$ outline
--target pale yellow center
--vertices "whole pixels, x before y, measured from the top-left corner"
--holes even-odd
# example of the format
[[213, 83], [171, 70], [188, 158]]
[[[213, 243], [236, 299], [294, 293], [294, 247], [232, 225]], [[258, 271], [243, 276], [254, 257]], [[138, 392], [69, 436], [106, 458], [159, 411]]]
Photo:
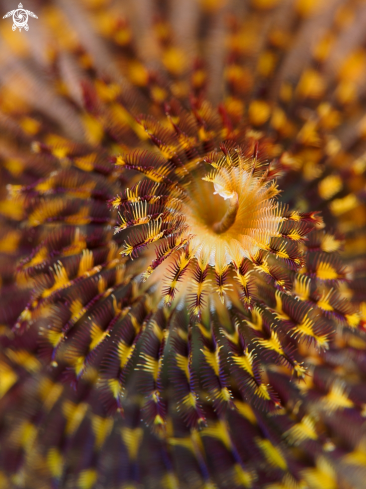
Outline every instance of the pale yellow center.
[[[278, 204], [271, 198], [273, 194], [270, 184], [264, 184], [262, 180], [239, 168], [235, 167], [220, 170], [214, 181], [207, 182], [203, 181], [191, 191], [190, 198], [184, 205], [183, 211], [189, 227], [187, 233], [194, 236], [192, 244], [196, 256], [205, 257], [212, 265], [219, 260], [221, 265], [238, 262], [243, 258], [252, 256], [260, 249], [267, 249], [271, 237], [278, 236], [279, 225], [282, 220], [278, 210]], [[215, 224], [225, 221], [231, 205], [233, 210], [231, 218], [227, 222], [230, 226], [224, 226], [224, 232], [216, 232]], [[237, 205], [234, 210], [234, 205], [237, 200]]]

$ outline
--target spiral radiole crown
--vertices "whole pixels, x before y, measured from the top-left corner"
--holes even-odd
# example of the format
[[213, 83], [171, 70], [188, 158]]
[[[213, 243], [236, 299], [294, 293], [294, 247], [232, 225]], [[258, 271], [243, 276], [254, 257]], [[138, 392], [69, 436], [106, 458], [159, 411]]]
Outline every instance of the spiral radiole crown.
[[[364, 489], [366, 476], [366, 205], [366, 48], [365, 39], [366, 3], [361, 0], [185, 0], [61, 0], [39, 1], [40, 28], [34, 36], [9, 32], [11, 24], [0, 30], [1, 57], [0, 76], [0, 489]], [[21, 6], [3, 16], [18, 22], [36, 15]]]
[[[115, 232], [128, 230], [122, 255], [134, 258], [148, 245], [157, 243], [156, 256], [143, 274], [144, 281], [160, 266], [164, 284], [163, 293], [166, 303], [171, 304], [179, 291], [179, 283], [190, 275], [189, 302], [192, 313], [200, 315], [204, 302], [204, 296], [213, 288], [223, 302], [226, 295], [239, 288], [243, 304], [249, 308], [253, 306], [258, 273], [268, 277], [281, 291], [288, 288], [287, 269], [300, 269], [303, 263], [301, 242], [312, 228], [322, 226], [322, 218], [316, 213], [293, 213], [277, 200], [280, 191], [275, 180], [276, 163], [258, 156], [258, 143], [249, 137], [244, 145], [239, 145], [232, 141], [222, 143], [218, 149], [196, 158], [185, 166], [176, 164], [164, 158], [148, 152], [136, 152], [117, 158], [117, 165], [126, 169], [134, 169], [149, 177], [113, 200], [113, 206], [118, 210], [121, 221]], [[158, 134], [160, 128], [156, 125], [148, 130]], [[178, 128], [172, 127], [172, 141]], [[176, 141], [178, 153], [180, 143], [177, 137]]]

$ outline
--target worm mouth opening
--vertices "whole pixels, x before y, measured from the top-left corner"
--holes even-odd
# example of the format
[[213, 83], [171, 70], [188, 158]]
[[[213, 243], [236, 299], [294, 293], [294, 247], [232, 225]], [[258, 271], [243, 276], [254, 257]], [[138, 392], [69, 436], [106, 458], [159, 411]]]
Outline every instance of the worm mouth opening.
[[183, 213], [186, 217], [186, 221], [193, 235], [201, 237], [204, 244], [205, 236], [211, 239], [226, 240], [229, 236], [231, 232], [231, 228], [236, 227], [238, 216], [240, 205], [239, 193], [234, 191], [224, 197], [213, 187], [212, 183], [201, 181], [199, 187], [199, 196], [196, 189], [191, 192], [190, 196], [183, 208]]
[[[214, 191], [215, 190], [211, 182], [204, 181], [201, 175], [196, 181], [194, 188], [189, 189], [189, 196], [183, 207], [183, 215], [185, 215], [187, 224], [192, 230], [194, 234], [206, 234], [211, 236], [220, 235], [228, 231], [229, 227], [234, 223], [236, 214], [232, 212], [231, 204], [231, 200], [224, 200], [219, 193]], [[231, 216], [230, 223], [227, 217], [229, 213]]]
[[221, 234], [228, 230], [234, 223], [238, 212], [239, 206], [239, 200], [237, 192], [233, 192], [234, 196], [230, 197], [229, 204], [225, 214], [221, 220], [213, 224], [213, 229], [216, 234]]
[[272, 183], [262, 179], [261, 176], [256, 176], [242, 164], [230, 167], [222, 166], [215, 171], [195, 179], [195, 186], [189, 190], [189, 196], [184, 205], [183, 212], [189, 233], [193, 238], [194, 248], [212, 257], [216, 254], [217, 248], [223, 248], [223, 252], [229, 262], [234, 248], [240, 247], [242, 256], [251, 256], [261, 246], [266, 246], [268, 241], [272, 236], [276, 236], [280, 220], [277, 215], [277, 203], [273, 199], [276, 193]]

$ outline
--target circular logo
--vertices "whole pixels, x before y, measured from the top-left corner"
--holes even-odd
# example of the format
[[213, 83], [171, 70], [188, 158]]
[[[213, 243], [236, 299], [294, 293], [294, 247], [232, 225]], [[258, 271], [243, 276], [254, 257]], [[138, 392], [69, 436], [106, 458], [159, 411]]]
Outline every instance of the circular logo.
[[34, 17], [32, 18], [38, 19], [37, 15], [30, 11], [24, 9], [22, 4], [19, 2], [18, 9], [7, 12], [3, 17], [4, 19], [12, 16], [13, 22], [12, 30], [14, 31], [18, 28], [20, 32], [23, 28], [27, 32], [29, 29], [28, 22], [29, 16]]
[[18, 9], [14, 11], [13, 16], [13, 23], [14, 21], [13, 30], [17, 29], [15, 28], [17, 27], [21, 29], [22, 28], [26, 28], [28, 21], [28, 14], [26, 10], [20, 9]]

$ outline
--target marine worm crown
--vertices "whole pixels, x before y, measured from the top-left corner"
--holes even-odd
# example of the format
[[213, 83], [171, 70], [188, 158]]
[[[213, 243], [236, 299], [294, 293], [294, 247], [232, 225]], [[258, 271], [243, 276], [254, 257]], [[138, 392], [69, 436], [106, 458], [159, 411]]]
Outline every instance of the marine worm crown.
[[9, 26], [1, 30], [0, 117], [0, 488], [151, 489], [363, 489], [365, 485], [366, 347], [366, 235], [365, 2], [361, 0], [287, 0], [128, 0], [38, 1], [38, 35], [15, 38]]
[[[170, 130], [164, 130], [166, 141], [160, 139], [160, 146], [174, 148], [174, 156], [138, 150], [116, 158], [116, 164], [130, 170], [136, 170], [146, 177], [113, 200], [112, 204], [118, 211], [121, 220], [115, 232], [135, 228], [126, 237], [122, 255], [135, 258], [147, 245], [158, 242], [155, 258], [143, 274], [144, 281], [165, 261], [169, 264], [163, 292], [165, 303], [170, 304], [178, 292], [178, 283], [190, 276], [189, 306], [194, 315], [199, 315], [204, 304], [204, 295], [213, 287], [223, 302], [225, 294], [235, 289], [240, 289], [242, 302], [250, 309], [255, 302], [256, 275], [260, 274], [273, 282], [277, 289], [285, 291], [290, 287], [292, 270], [299, 270], [304, 263], [301, 243], [314, 227], [322, 228], [322, 219], [316, 212], [302, 213], [291, 210], [276, 199], [280, 193], [275, 177], [280, 170], [279, 163], [259, 156], [259, 142], [249, 136], [243, 146], [231, 140], [222, 143], [219, 148], [200, 156], [197, 148], [183, 145], [189, 138], [175, 121]], [[161, 129], [156, 122], [153, 127], [157, 134]]]

